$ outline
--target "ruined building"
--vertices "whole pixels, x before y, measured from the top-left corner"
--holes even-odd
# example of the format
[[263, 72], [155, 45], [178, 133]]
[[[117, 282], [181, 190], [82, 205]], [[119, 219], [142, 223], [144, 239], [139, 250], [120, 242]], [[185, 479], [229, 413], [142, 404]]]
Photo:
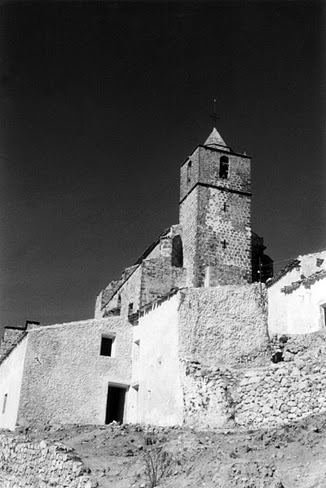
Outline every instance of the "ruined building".
[[[226, 384], [231, 392], [244, 367], [264, 362], [269, 352], [265, 282], [273, 275], [273, 261], [264, 253], [265, 247], [262, 238], [251, 231], [251, 157], [233, 151], [214, 128], [207, 140], [198, 146], [182, 164], [180, 174], [180, 222], [166, 230], [151, 244], [134, 265], [125, 269], [119, 279], [110, 282], [96, 299], [94, 319], [46, 326], [30, 323], [23, 328], [7, 329], [1, 350], [0, 369], [0, 400], [2, 407], [0, 426], [14, 428], [15, 424], [26, 425], [37, 422], [90, 423], [108, 423], [112, 420], [167, 425], [184, 424], [223, 425], [228, 416]], [[208, 402], [206, 393], [210, 389], [211, 373], [219, 374], [218, 387]]]

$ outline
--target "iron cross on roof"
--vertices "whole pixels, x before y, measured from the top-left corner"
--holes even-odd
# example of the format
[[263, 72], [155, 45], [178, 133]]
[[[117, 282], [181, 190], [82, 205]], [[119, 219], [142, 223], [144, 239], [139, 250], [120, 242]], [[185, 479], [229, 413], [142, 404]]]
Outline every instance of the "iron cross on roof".
[[216, 98], [214, 98], [213, 103], [213, 114], [210, 114], [210, 116], [213, 120], [214, 122], [214, 126], [216, 129], [216, 124], [220, 117], [218, 117], [216, 107]]

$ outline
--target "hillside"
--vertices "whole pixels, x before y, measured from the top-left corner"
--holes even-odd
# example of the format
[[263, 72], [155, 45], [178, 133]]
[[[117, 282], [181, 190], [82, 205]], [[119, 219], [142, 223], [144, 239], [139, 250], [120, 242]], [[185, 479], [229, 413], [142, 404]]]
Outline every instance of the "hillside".
[[[48, 446], [57, 443], [73, 448], [76, 459], [80, 458], [93, 482], [84, 486], [110, 488], [143, 488], [153, 486], [153, 470], [151, 476], [146, 471], [146, 460], [154, 469], [158, 468], [159, 485], [163, 488], [193, 488], [197, 487], [214, 488], [319, 488], [326, 487], [326, 465], [325, 460], [326, 438], [326, 414], [314, 417], [307, 418], [297, 423], [279, 428], [252, 430], [231, 429], [198, 431], [180, 428], [151, 428], [143, 429], [139, 426], [113, 424], [106, 426], [48, 426], [43, 429], [28, 432], [27, 437], [30, 442], [45, 441]], [[53, 482], [39, 486], [63, 486]]]

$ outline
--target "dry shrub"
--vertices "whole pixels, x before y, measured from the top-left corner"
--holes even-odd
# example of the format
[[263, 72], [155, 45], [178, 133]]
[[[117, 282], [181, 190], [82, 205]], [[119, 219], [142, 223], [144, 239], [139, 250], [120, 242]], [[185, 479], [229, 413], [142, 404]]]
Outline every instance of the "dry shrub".
[[161, 479], [167, 474], [168, 469], [171, 465], [172, 459], [172, 455], [165, 450], [164, 450], [162, 446], [157, 446], [150, 449], [146, 450], [144, 454], [145, 470], [145, 474], [147, 478], [149, 488], [155, 488], [158, 484]]

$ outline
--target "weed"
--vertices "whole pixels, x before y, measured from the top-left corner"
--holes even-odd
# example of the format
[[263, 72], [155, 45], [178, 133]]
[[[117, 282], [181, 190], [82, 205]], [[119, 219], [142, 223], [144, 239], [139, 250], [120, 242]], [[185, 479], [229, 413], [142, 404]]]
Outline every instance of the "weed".
[[172, 458], [171, 454], [164, 450], [162, 446], [156, 446], [152, 448], [145, 451], [143, 456], [145, 464], [145, 474], [147, 478], [149, 488], [155, 488], [166, 473], [168, 468], [171, 464]]

